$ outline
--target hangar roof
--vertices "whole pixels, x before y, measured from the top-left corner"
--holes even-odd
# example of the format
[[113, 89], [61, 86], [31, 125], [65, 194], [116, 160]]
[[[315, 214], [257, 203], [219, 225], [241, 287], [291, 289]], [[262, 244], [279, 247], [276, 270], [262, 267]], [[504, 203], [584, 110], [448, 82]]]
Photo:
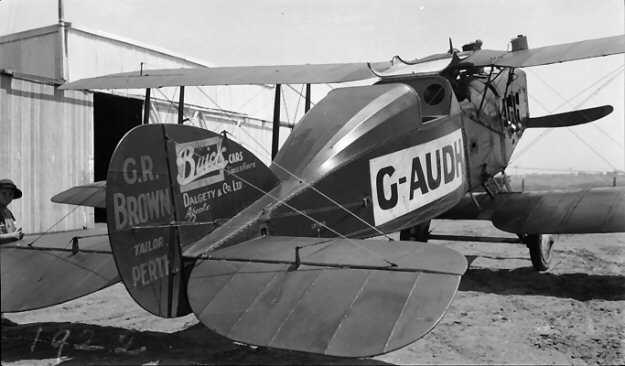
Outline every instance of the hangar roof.
[[[56, 24], [3, 36], [0, 36], [0, 72], [21, 78], [56, 85], [85, 78], [130, 71], [169, 68], [209, 67], [215, 65], [159, 47], [67, 22]], [[266, 107], [272, 103], [273, 92], [264, 92], [267, 88], [263, 86], [215, 87], [190, 88], [185, 94], [187, 104], [247, 114], [265, 120], [271, 119], [271, 109]], [[159, 88], [153, 97], [157, 98], [162, 97], [164, 101], [177, 101], [177, 88]], [[143, 99], [144, 91], [140, 89], [126, 89], [128, 90], [107, 91], [107, 93]]]
[[213, 66], [206, 62], [186, 56], [158, 47], [86, 27], [64, 22], [53, 25], [12, 34], [0, 37], [0, 69], [10, 70], [16, 73], [51, 79], [58, 83], [106, 74], [136, 70], [142, 68], [161, 68]]

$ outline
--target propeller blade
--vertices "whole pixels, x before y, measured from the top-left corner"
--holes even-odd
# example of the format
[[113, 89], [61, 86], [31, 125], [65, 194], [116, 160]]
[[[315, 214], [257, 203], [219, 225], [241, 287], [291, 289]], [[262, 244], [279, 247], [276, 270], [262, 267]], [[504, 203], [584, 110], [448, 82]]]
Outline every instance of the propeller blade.
[[532, 118], [529, 119], [526, 128], [548, 128], [572, 126], [591, 122], [597, 120], [606, 116], [613, 111], [613, 107], [609, 105], [605, 105], [603, 106], [568, 112], [555, 114]]

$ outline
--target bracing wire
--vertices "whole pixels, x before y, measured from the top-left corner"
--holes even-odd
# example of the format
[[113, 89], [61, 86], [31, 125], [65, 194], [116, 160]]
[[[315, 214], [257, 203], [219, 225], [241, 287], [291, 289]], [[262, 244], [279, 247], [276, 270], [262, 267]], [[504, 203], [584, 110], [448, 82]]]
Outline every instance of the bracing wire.
[[299, 91], [297, 91], [292, 85], [288, 84], [286, 85], [294, 92], [301, 97], [297, 98], [297, 103], [295, 108], [293, 121], [292, 124], [294, 124], [297, 120], [297, 116], [299, 111], [302, 93], [303, 89], [305, 85], [303, 83], [301, 87], [302, 89]]
[[[236, 178], [242, 181], [259, 192], [273, 200], [277, 203], [285, 206], [310, 220], [318, 225], [327, 229], [337, 236], [359, 247], [364, 250], [369, 252], [386, 262], [393, 267], [397, 266], [395, 263], [391, 262], [374, 251], [365, 247], [348, 237], [335, 230], [327, 225], [286, 202], [286, 199], [281, 199], [253, 184], [239, 175], [226, 168], [225, 171]], [[339, 204], [332, 200], [337, 206], [345, 210], [364, 222], [386, 237], [390, 240], [393, 240], [378, 229], [372, 226]], [[168, 139], [176, 143], [176, 141], [167, 136]], [[323, 195], [327, 198], [330, 197]], [[195, 151], [193, 155], [196, 155]]]
[[592, 174], [597, 173], [604, 173], [604, 171], [600, 170], [588, 170], [566, 169], [561, 169], [549, 168], [549, 169], [537, 167], [530, 167], [514, 165], [515, 166], [510, 166], [510, 168], [522, 170], [536, 171], [540, 171], [553, 172], [553, 171], [560, 172], [566, 172], [570, 173], [572, 172], [581, 173], [588, 173]]
[[[296, 114], [298, 110], [299, 112], [300, 101], [306, 96], [303, 94], [303, 90], [305, 86], [305, 84], [302, 84], [302, 90], [298, 91], [291, 85], [289, 84], [286, 85], [297, 94], [300, 98], [298, 98], [298, 102], [296, 110]], [[315, 106], [316, 104], [311, 99], [310, 104], [311, 108]]]
[[[388, 235], [366, 221], [345, 207], [328, 196], [300, 177], [294, 174], [274, 161], [273, 164], [294, 178], [300, 180], [303, 184], [341, 209], [361, 222], [374, 231], [390, 240], [394, 240], [388, 236]], [[237, 120], [224, 110], [209, 96], [201, 89], [200, 89], [205, 96], [226, 114], [226, 116], [235, 122], [235, 126], [238, 127], [267, 154], [270, 155], [266, 149], [262, 145], [239, 124]], [[309, 218], [309, 216], [296, 210], [296, 212], [300, 213]], [[228, 133], [232, 135], [232, 132], [226, 131]], [[254, 149], [256, 153], [259, 151]], [[327, 228], [334, 232], [336, 231]]]
[[[225, 116], [233, 122], [235, 126], [242, 127], [240, 121], [240, 119], [238, 119], [231, 113], [230, 113], [222, 108], [209, 96], [201, 89], [199, 90], [216, 106], [223, 112]], [[264, 149], [264, 147], [257, 140], [253, 139], [252, 140], [262, 148]], [[265, 151], [265, 155], [270, 157], [271, 153], [266, 150]], [[234, 135], [231, 131], [225, 131], [227, 132], [231, 135], [235, 136]], [[242, 131], [245, 131], [245, 129], [241, 128]]]
[[[31, 247], [45, 235], [47, 234], [59, 224], [68, 217], [72, 214], [79, 208], [82, 206], [77, 206], [73, 208], [68, 212], [68, 213], [64, 215], [47, 229], [41, 233], [38, 234], [32, 242], [27, 245]], [[98, 192], [95, 192], [85, 199], [85, 201], [97, 193]], [[66, 248], [72, 243], [67, 242], [69, 243], [63, 248]]]
[[[208, 99], [220, 110], [221, 110], [224, 115], [233, 122], [235, 126], [236, 126], [240, 124], [240, 119], [237, 119], [234, 115], [234, 114], [220, 107], [218, 103], [206, 93], [203, 89], [198, 86], [198, 90]], [[229, 126], [233, 128], [235, 128], [233, 126]], [[230, 133], [230, 130], [226, 132]]]
[[[273, 163], [274, 165], [293, 177], [299, 180], [309, 188], [328, 200], [335, 205], [360, 221], [381, 235], [384, 236], [390, 240], [392, 240], [389, 236], [354, 213], [323, 193], [300, 177], [297, 176], [279, 164], [274, 161]], [[237, 122], [236, 126], [243, 132], [257, 145], [261, 148], [266, 155], [270, 155], [266, 148], [243, 128]], [[211, 100], [217, 107], [221, 109], [217, 103], [212, 100], [209, 96], [205, 94], [205, 96]], [[226, 115], [231, 119], [236, 122], [236, 120], [227, 114]], [[227, 132], [232, 135], [232, 132], [228, 131]], [[254, 149], [257, 154], [258, 150]]]
[[[311, 189], [321, 196], [329, 201], [333, 204], [358, 220], [363, 223], [371, 229], [375, 231], [380, 235], [384, 236], [390, 240], [392, 240], [389, 236], [357, 215], [316, 188], [311, 184], [302, 178], [296, 175], [276, 162], [277, 161], [273, 161], [272, 164], [288, 174], [292, 177], [300, 181], [307, 187]], [[255, 141], [255, 138], [248, 133], [243, 129], [242, 130], [249, 138]], [[257, 143], [262, 149], [266, 151], [264, 147], [257, 142]]]
[[[287, 169], [274, 162], [276, 166], [293, 177], [299, 180], [309, 188], [328, 200], [339, 208], [343, 210], [376, 232], [390, 240], [394, 240], [386, 234], [360, 217], [313, 186], [299, 177], [298, 177]], [[242, 127], [237, 119], [233, 118], [229, 113], [222, 108], [207, 94], [200, 88], [199, 90], [230, 119], [234, 122], [236, 127]], [[298, 210], [284, 202], [281, 203], [302, 215], [312, 220], [319, 225], [327, 228], [327, 229], [340, 236], [347, 239], [347, 238], [343, 236], [334, 230], [319, 222], [313, 218], [299, 210]], [[264, 147], [252, 136], [243, 128], [239, 129], [247, 134], [249, 138], [253, 141], [265, 151], [268, 153]], [[261, 193], [269, 195], [268, 193], [261, 190]], [[277, 198], [269, 196], [275, 200]], [[246, 181], [239, 177], [238, 178], [244, 181]], [[231, 134], [231, 132], [225, 131]], [[232, 175], [236, 177], [233, 173]], [[358, 244], [354, 242], [354, 244]]]
[[294, 122], [294, 118], [293, 121], [290, 117], [288, 108], [288, 104], [286, 101], [285, 93], [284, 91], [280, 93], [281, 95], [282, 103], [284, 107], [285, 112], [287, 121], [288, 123], [292, 123]]
[[181, 106], [176, 107], [175, 104], [176, 104], [175, 99], [178, 88], [174, 89], [174, 93], [170, 101], [169, 97], [164, 93], [164, 92], [157, 88], [156, 90], [169, 102], [169, 105], [166, 112], [167, 112], [166, 119], [163, 123], [167, 123], [169, 122], [169, 118], [171, 114], [170, 112], [171, 110], [175, 110], [177, 111], [180, 107]]
[[[585, 103], [602, 89], [614, 80], [618, 74], [623, 71], [624, 67], [620, 66], [595, 82], [590, 85], [572, 98], [573, 99], [582, 94], [602, 81], [606, 79], [609, 79], [602, 84], [592, 93], [574, 106], [575, 110], [579, 109], [581, 105]], [[509, 161], [511, 163], [517, 160], [538, 142], [554, 129], [553, 128], [549, 128], [533, 140], [521, 150], [514, 154], [514, 157]], [[578, 135], [570, 129], [567, 129], [577, 138], [594, 152], [612, 168], [616, 169], [608, 160], [586, 142]], [[545, 107], [541, 102], [534, 97], [530, 96], [533, 100], [543, 108], [549, 111], [549, 108]], [[566, 104], [570, 104], [569, 100], [566, 101], [555, 109], [557, 109]], [[546, 85], [549, 86], [544, 80], [537, 76], [538, 79]], [[558, 94], [561, 98], [566, 99], [559, 94]]]
[[[595, 82], [584, 89], [583, 91], [568, 99], [563, 96], [559, 91], [539, 77], [536, 73], [532, 72], [533, 75], [565, 102], [554, 108], [552, 112], [567, 104], [577, 109], [600, 91], [604, 87], [615, 79], [620, 74], [625, 70], [625, 65], [618, 67], [602, 77]], [[589, 89], [606, 79], [608, 79], [606, 83], [589, 95], [581, 102], [576, 105], [574, 105], [571, 101], [579, 96]], [[594, 124], [592, 125], [599, 130], [602, 134], [618, 146], [621, 150], [625, 150], [625, 148], [609, 134], [602, 129], [598, 125]]]

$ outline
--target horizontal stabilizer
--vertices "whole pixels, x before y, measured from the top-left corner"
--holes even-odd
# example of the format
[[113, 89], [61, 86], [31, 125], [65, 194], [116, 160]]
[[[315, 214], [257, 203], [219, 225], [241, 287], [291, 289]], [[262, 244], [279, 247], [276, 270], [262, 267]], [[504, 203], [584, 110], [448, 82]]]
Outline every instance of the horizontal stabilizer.
[[73, 187], [57, 194], [51, 198], [51, 201], [57, 203], [63, 203], [84, 206], [99, 208], [106, 208], [106, 181], [99, 181], [92, 183]]
[[370, 240], [333, 239], [266, 236], [214, 252], [207, 260], [199, 261], [191, 273], [187, 291], [191, 307], [198, 318], [207, 326], [218, 333], [240, 342], [261, 346], [347, 357], [365, 357], [389, 352], [413, 342], [428, 332], [441, 318], [447, 309], [457, 289], [461, 275], [467, 268], [466, 258], [455, 251], [441, 246], [409, 242]]
[[530, 192], [500, 193], [493, 200], [487, 193], [474, 195], [475, 199], [479, 205], [479, 209], [469, 196], [463, 198], [459, 204], [438, 218], [445, 219], [471, 220], [475, 219], [484, 220], [491, 220], [496, 227], [504, 231], [519, 234], [573, 234], [594, 233], [625, 232], [625, 187], [606, 187], [604, 188], [592, 188], [573, 191]]
[[465, 258], [454, 250], [441, 246], [424, 245], [419, 243], [399, 241], [325, 238], [288, 237], [274, 236], [265, 236], [213, 252], [210, 256], [210, 260], [253, 261], [262, 261], [294, 264], [295, 260], [296, 247], [301, 247], [298, 251], [301, 263], [320, 266], [371, 268], [382, 270], [417, 271], [437, 272], [449, 274], [462, 275], [466, 269], [466, 263]]
[[594, 121], [604, 117], [611, 113], [613, 111], [613, 107], [609, 105], [605, 105], [603, 106], [562, 113], [543, 116], [534, 118], [530, 118], [527, 124], [526, 128], [548, 128], [572, 126], [586, 123]]
[[1, 275], [1, 312], [15, 312], [31, 310], [59, 304], [94, 292], [119, 282], [119, 278], [106, 233], [106, 227], [96, 229], [47, 234], [43, 236], [27, 236], [21, 241], [0, 247]]

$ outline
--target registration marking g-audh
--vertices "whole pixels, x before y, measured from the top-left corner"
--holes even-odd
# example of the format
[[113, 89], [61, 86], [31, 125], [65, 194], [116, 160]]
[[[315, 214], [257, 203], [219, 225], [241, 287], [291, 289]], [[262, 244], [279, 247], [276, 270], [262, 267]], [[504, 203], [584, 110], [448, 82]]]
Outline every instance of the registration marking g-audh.
[[456, 190], [463, 185], [465, 178], [465, 167], [463, 141], [461, 129], [457, 129], [451, 133], [427, 142], [369, 160], [370, 180], [372, 190], [374, 221], [377, 226], [383, 224], [426, 205]]

